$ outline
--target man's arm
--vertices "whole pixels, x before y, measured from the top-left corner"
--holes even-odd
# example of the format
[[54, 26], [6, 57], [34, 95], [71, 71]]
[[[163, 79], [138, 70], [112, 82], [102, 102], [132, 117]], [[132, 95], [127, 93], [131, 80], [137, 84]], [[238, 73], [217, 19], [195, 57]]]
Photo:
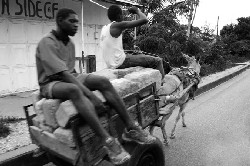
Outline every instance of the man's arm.
[[141, 12], [141, 10], [140, 9], [136, 7], [131, 7], [133, 8], [128, 9], [129, 12], [133, 14], [137, 14], [137, 15], [139, 18], [137, 20], [129, 21], [116, 22], [111, 25], [111, 35], [114, 37], [119, 37], [123, 30], [130, 28], [134, 28], [135, 27], [140, 26], [147, 23], [148, 21], [148, 20], [145, 14]]
[[139, 18], [137, 20], [129, 21], [123, 21], [120, 26], [125, 29], [128, 28], [132, 28], [143, 25], [144, 24], [148, 23], [148, 20], [145, 14], [141, 12], [141, 10], [140, 9], [136, 7], [131, 7], [133, 8], [129, 8], [128, 11], [133, 14], [136, 14]]

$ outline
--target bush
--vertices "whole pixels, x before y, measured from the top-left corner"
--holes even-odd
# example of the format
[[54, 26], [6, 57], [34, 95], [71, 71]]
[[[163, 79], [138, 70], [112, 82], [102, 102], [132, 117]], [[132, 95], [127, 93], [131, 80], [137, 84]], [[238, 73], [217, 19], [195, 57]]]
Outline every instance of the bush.
[[250, 41], [246, 40], [242, 40], [240, 41], [234, 42], [231, 46], [230, 50], [232, 54], [240, 57], [250, 57], [249, 54], [250, 56]]
[[223, 56], [224, 54], [224, 46], [222, 42], [217, 42], [212, 44], [211, 44], [209, 48], [206, 51], [206, 56], [204, 58], [204, 63], [207, 64], [211, 65], [215, 65], [219, 63], [223, 64], [226, 60]]
[[215, 66], [208, 64], [203, 64], [201, 65], [200, 76], [203, 77], [209, 75], [216, 72], [217, 70]]
[[168, 56], [167, 59], [168, 59], [171, 66], [174, 67], [178, 67], [187, 65], [187, 63], [185, 59], [183, 58], [182, 53], [182, 49], [181, 51], [182, 45], [177, 41], [173, 40], [167, 45], [166, 49], [167, 55]]
[[202, 43], [203, 41], [197, 38], [195, 38], [193, 37], [186, 41], [185, 45], [185, 49], [184, 52], [188, 54], [196, 57], [198, 54], [202, 52]]
[[187, 40], [186, 31], [182, 30], [180, 31], [178, 31], [173, 34], [171, 38], [171, 40], [174, 40], [178, 42], [182, 45], [186, 45], [185, 44]]
[[141, 50], [146, 52], [158, 54], [161, 54], [165, 52], [165, 48], [166, 44], [165, 40], [162, 38], [158, 38], [154, 36], [147, 36], [149, 37], [141, 38], [140, 39], [136, 41], [136, 45], [140, 47]]
[[133, 36], [134, 36], [134, 32], [130, 29], [126, 30], [123, 34], [123, 46], [124, 50], [133, 50], [134, 41]]
[[3, 138], [8, 136], [11, 132], [11, 130], [8, 125], [9, 123], [13, 123], [24, 120], [24, 118], [12, 117], [0, 117], [0, 138]]
[[9, 135], [11, 131], [7, 124], [0, 120], [0, 138], [3, 138]]
[[203, 77], [211, 74], [215, 74], [214, 73], [223, 71], [228, 68], [233, 67], [233, 64], [231, 63], [225, 62], [222, 64], [221, 64], [218, 62], [214, 64], [202, 64], [201, 67], [200, 76]]

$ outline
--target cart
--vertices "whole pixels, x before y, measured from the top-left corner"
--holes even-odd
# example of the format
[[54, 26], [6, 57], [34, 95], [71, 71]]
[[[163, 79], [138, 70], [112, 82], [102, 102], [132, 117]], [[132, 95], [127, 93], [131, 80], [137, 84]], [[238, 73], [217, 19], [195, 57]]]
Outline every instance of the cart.
[[[73, 165], [78, 166], [107, 166], [112, 165], [107, 156], [99, 139], [95, 134], [81, 118], [80, 116], [76, 116], [71, 119], [69, 127], [72, 131], [74, 141], [76, 146], [73, 148], [68, 146], [54, 137], [52, 133], [40, 130], [33, 124], [32, 120], [37, 114], [31, 114], [28, 108], [34, 106], [31, 104], [23, 107], [25, 112], [29, 128], [30, 135], [32, 142], [45, 151], [50, 161], [59, 166]], [[118, 115], [106, 104], [106, 110], [109, 109], [109, 111], [99, 111], [98, 114], [100, 120], [104, 127], [113, 137], [117, 137], [123, 146], [131, 155], [131, 159], [127, 162], [122, 165], [124, 166], [165, 166], [165, 156], [162, 142], [157, 137], [157, 140], [151, 144], [147, 145], [142, 145], [122, 141], [121, 136], [125, 127]], [[155, 125], [160, 116], [156, 92], [156, 84], [153, 83], [126, 96], [123, 99], [126, 105], [128, 111], [132, 118], [138, 122], [144, 130], [150, 126]], [[84, 133], [78, 129], [86, 127]]]

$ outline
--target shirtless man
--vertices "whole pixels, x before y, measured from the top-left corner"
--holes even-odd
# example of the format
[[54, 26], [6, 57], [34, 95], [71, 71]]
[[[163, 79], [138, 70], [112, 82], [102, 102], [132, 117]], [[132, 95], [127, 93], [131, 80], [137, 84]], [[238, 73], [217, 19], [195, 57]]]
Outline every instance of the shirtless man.
[[106, 99], [109, 105], [116, 110], [126, 126], [122, 138], [126, 141], [134, 141], [140, 144], [148, 144], [155, 140], [155, 137], [147, 134], [133, 121], [131, 119], [126, 109], [122, 99], [121, 99], [108, 79], [104, 77], [91, 74], [77, 74], [74, 69], [75, 65], [75, 46], [69, 36], [74, 36], [77, 32], [79, 20], [77, 14], [71, 9], [64, 8], [59, 10], [56, 16], [56, 22], [57, 26], [56, 30], [53, 30], [39, 42], [36, 52], [36, 57], [38, 80], [40, 88], [40, 92], [43, 97], [50, 99], [54, 99], [71, 100], [74, 105], [81, 116], [102, 140], [105, 148], [111, 160], [115, 164], [120, 164], [130, 159], [130, 155], [125, 151], [116, 138], [114, 138], [104, 129], [99, 120], [97, 115], [96, 110], [103, 107], [103, 104], [100, 99], [95, 96], [92, 92], [94, 90], [99, 90]]

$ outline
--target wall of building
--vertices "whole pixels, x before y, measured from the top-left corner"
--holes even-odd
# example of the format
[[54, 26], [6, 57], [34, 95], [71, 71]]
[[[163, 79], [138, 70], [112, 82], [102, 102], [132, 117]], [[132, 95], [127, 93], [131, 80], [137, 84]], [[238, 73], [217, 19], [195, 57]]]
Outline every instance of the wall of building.
[[[37, 44], [42, 37], [47, 34], [56, 27], [54, 19], [57, 11], [63, 7], [69, 7], [73, 9], [78, 13], [81, 21], [81, 2], [73, 0], [0, 0], [0, 71], [0, 95], [1, 95], [38, 89], [35, 56], [35, 52]], [[73, 39], [76, 45], [76, 49], [77, 55], [80, 55], [82, 50], [81, 29]]]
[[[85, 0], [83, 4], [84, 8], [83, 9], [83, 20], [84, 26], [83, 24], [84, 30], [84, 51], [85, 55], [96, 55], [96, 64], [97, 70], [102, 70], [100, 69], [106, 68], [104, 61], [100, 52], [100, 47], [99, 43], [100, 35], [102, 27], [110, 22], [107, 16], [107, 9], [106, 9], [95, 4], [90, 2], [89, 0]], [[105, 3], [95, 0], [97, 2], [101, 5], [102, 5], [108, 8], [110, 4]]]

